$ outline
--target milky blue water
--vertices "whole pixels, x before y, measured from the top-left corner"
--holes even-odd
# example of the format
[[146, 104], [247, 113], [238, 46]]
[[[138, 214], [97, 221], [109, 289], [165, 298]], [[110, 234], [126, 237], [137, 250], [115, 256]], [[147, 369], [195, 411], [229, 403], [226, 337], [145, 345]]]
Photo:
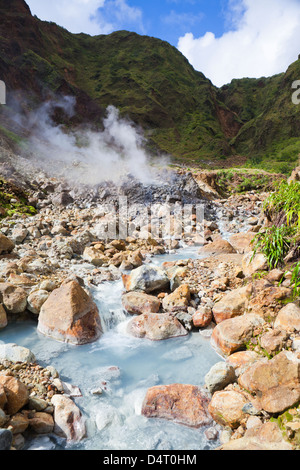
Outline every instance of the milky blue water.
[[[141, 408], [147, 389], [155, 385], [178, 383], [203, 386], [205, 375], [220, 358], [210, 346], [209, 338], [203, 336], [198, 332], [194, 332], [185, 337], [156, 342], [130, 337], [126, 331], [126, 325], [131, 318], [124, 313], [121, 303], [122, 281], [101, 284], [93, 293], [94, 299], [98, 305], [104, 330], [104, 334], [97, 342], [82, 346], [74, 346], [54, 341], [39, 334], [34, 322], [12, 324], [0, 332], [0, 342], [13, 343], [26, 347], [33, 351], [39, 363], [44, 366], [51, 365], [58, 370], [61, 380], [79, 386], [83, 397], [74, 398], [86, 419], [88, 438], [81, 443], [67, 448], [74, 449], [101, 450], [200, 450], [214, 448], [219, 442], [206, 440], [203, 429], [197, 430], [162, 420], [145, 418], [141, 414]], [[58, 445], [64, 447], [65, 442], [58, 442], [51, 436], [32, 442], [33, 448], [54, 448]], [[175, 260], [197, 256], [197, 249], [188, 250], [175, 256]], [[154, 258], [154, 263], [174, 259], [174, 255], [164, 256]], [[103, 392], [100, 396], [92, 393], [100, 388]]]

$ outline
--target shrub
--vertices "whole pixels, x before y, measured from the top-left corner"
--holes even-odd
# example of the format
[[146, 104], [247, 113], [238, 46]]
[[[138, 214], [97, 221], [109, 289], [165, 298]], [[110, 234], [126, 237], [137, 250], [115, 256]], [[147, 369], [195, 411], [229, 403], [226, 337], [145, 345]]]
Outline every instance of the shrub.
[[258, 251], [264, 254], [267, 259], [270, 270], [276, 268], [279, 264], [283, 263], [284, 258], [287, 254], [291, 245], [292, 237], [295, 233], [295, 230], [291, 227], [282, 225], [284, 226], [278, 227], [272, 226], [271, 228], [267, 228], [265, 232], [261, 232], [257, 234], [253, 241], [254, 249], [252, 260]]

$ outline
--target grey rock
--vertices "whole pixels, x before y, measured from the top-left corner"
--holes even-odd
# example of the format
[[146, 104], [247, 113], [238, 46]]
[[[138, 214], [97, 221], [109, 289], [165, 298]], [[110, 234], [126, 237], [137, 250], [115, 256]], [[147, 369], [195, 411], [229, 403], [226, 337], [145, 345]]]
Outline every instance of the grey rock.
[[4, 429], [0, 429], [0, 450], [5, 450], [3, 451], [10, 450], [12, 444], [13, 436], [12, 432], [10, 430]]

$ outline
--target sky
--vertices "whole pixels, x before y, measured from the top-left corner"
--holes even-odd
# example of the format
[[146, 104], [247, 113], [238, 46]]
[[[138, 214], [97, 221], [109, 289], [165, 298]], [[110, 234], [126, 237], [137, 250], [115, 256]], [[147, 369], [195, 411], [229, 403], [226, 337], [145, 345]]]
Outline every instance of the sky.
[[236, 78], [269, 76], [286, 71], [289, 65], [297, 59], [300, 52], [300, 0], [147, 0], [26, 0], [33, 14], [46, 21], [53, 21], [74, 33], [83, 32], [92, 35], [105, 34], [124, 29], [145, 35], [153, 36], [169, 42], [185, 55], [194, 68], [202, 72], [217, 86], [221, 86]]

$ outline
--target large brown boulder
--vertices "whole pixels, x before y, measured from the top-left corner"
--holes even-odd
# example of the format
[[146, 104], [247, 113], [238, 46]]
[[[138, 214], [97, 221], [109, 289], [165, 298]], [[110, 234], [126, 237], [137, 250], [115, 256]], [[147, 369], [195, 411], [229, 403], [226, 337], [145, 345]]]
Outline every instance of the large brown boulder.
[[229, 355], [243, 348], [248, 341], [252, 338], [255, 333], [258, 334], [265, 324], [264, 320], [259, 315], [249, 314], [244, 314], [246, 315], [239, 316], [225, 320], [217, 325], [214, 329], [211, 338], [211, 344], [219, 353], [225, 356]]
[[292, 407], [300, 401], [300, 379], [299, 375], [300, 367], [300, 360], [294, 354], [283, 351], [270, 360], [264, 359], [250, 366], [238, 379], [239, 385], [250, 393], [255, 401], [255, 407], [260, 408], [270, 413], [280, 413], [287, 409]]
[[47, 300], [43, 305], [39, 316], [38, 331], [46, 336], [51, 337], [59, 341], [80, 345], [96, 341], [102, 334], [101, 322], [97, 306], [85, 290], [81, 287], [77, 281], [72, 281], [64, 283], [60, 288], [53, 291]]
[[148, 389], [142, 408], [142, 414], [149, 418], [161, 418], [173, 421], [177, 423], [196, 428], [207, 425], [212, 421], [211, 417], [208, 411], [209, 397], [198, 387], [193, 385], [175, 384], [164, 386], [156, 386]]
[[277, 287], [273, 286], [270, 286], [254, 292], [248, 304], [248, 312], [259, 315], [268, 321], [275, 319], [278, 313], [282, 307], [282, 301], [287, 300], [290, 296], [293, 291], [289, 288], [281, 286]]

